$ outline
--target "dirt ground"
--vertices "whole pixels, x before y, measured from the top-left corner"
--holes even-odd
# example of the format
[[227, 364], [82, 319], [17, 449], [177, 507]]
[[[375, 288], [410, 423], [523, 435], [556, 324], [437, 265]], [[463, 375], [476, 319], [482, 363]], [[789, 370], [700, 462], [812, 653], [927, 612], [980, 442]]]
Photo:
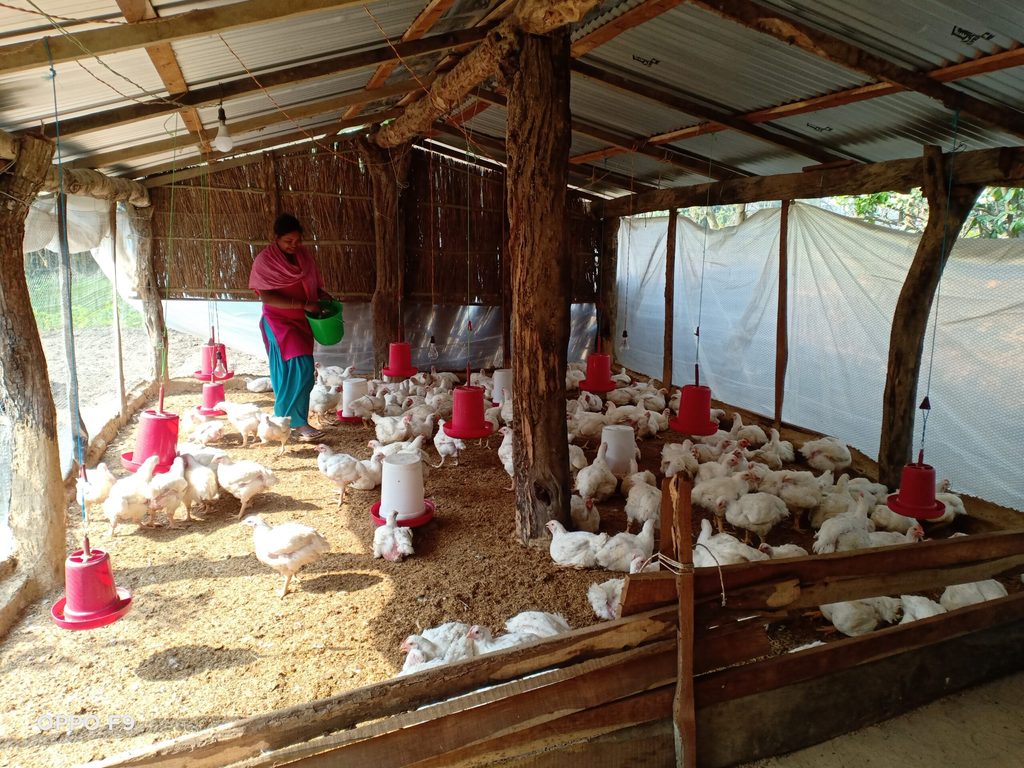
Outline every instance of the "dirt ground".
[[[236, 522], [239, 502], [224, 493], [200, 522], [178, 521], [178, 530], [121, 525], [112, 539], [98, 509], [87, 527], [93, 546], [110, 551], [118, 585], [132, 590], [134, 606], [122, 620], [95, 632], [69, 632], [58, 629], [47, 614], [56, 593], [31, 607], [0, 645], [0, 766], [63, 766], [105, 757], [232, 720], [337, 694], [392, 677], [402, 666], [399, 644], [407, 634], [451, 619], [486, 625], [497, 633], [507, 618], [525, 609], [561, 612], [575, 629], [597, 622], [585, 595], [588, 585], [612, 577], [604, 571], [565, 571], [552, 565], [545, 540], [538, 546], [522, 547], [514, 539], [513, 497], [492, 440], [490, 449], [472, 444], [459, 465], [433, 469], [425, 484], [438, 509], [436, 520], [414, 532], [415, 556], [399, 564], [372, 559], [372, 522], [368, 511], [380, 491], [351, 491], [339, 512], [333, 484], [317, 472], [314, 447], [291, 442], [280, 457], [275, 446], [240, 449], [240, 436], [231, 433], [218, 446], [273, 467], [279, 481], [272, 491], [256, 498], [251, 509], [273, 525], [291, 519], [317, 528], [331, 543], [331, 554], [306, 570], [285, 600], [275, 594], [281, 578], [253, 556], [252, 530]], [[814, 619], [804, 619], [771, 628], [777, 653], [819, 637]], [[332, 425], [325, 443], [363, 457], [372, 429]], [[192, 381], [184, 394], [168, 395], [164, 408], [178, 414], [200, 403], [200, 383]], [[117, 457], [134, 446], [135, 426], [125, 428], [103, 458], [123, 476]], [[625, 525], [622, 499], [601, 504], [603, 530], [620, 531]], [[68, 507], [68, 549], [78, 548], [83, 529], [78, 509]], [[662, 440], [644, 442], [642, 467], [657, 471]], [[55, 726], [57, 716], [96, 716], [99, 728]], [[273, 396], [233, 389], [229, 398], [270, 408]], [[769, 537], [774, 544], [793, 540], [810, 549], [810, 538], [781, 527]]]

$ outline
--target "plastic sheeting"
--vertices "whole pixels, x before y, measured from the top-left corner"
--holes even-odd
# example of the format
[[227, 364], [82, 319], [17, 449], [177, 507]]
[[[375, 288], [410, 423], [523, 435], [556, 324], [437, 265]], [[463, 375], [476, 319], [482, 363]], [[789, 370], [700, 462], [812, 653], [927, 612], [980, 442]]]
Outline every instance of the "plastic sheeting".
[[[789, 223], [789, 352], [783, 419], [838, 437], [877, 459], [890, 328], [895, 306], [920, 237], [862, 223], [808, 205], [792, 205]], [[1015, 431], [1024, 411], [1019, 393], [1024, 354], [1024, 243], [1018, 240], [959, 240], [951, 255], [940, 286], [933, 358], [934, 311], [926, 339], [917, 400], [923, 398], [931, 368], [930, 413], [924, 446], [927, 461], [958, 490], [1024, 510], [1024, 486], [1012, 470], [1018, 459], [1020, 441]], [[700, 372], [717, 398], [768, 416], [772, 413], [780, 210], [762, 210], [736, 228], [708, 232], [705, 252], [704, 229], [681, 217], [678, 224], [674, 361], [674, 384], [692, 382], [696, 320], [700, 311]], [[619, 238], [619, 330], [629, 328], [630, 349], [616, 354], [629, 367], [660, 378], [662, 363], [666, 218], [623, 220]], [[921, 446], [922, 419], [919, 411], [914, 434], [914, 451]], [[702, 263], [704, 268], [703, 303], [700, 299]]]
[[[96, 248], [109, 232], [109, 220], [110, 202], [70, 194], [67, 199], [69, 253], [80, 253]], [[30, 253], [45, 249], [56, 252], [60, 251], [56, 205], [57, 200], [55, 196], [37, 197], [29, 209], [26, 219], [23, 252]]]

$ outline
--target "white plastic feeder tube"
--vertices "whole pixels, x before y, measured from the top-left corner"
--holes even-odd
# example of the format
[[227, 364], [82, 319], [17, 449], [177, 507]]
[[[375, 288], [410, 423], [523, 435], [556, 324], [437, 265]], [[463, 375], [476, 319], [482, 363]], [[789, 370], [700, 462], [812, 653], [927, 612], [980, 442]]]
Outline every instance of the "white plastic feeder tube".
[[350, 419], [353, 415], [349, 409], [350, 402], [368, 394], [368, 383], [366, 379], [360, 378], [351, 378], [343, 381], [343, 400], [342, 416]]
[[513, 390], [513, 372], [509, 367], [504, 369], [496, 369], [493, 374], [492, 401], [499, 405], [504, 403], [505, 390], [511, 398]]
[[612, 473], [617, 477], [622, 478], [629, 472], [631, 460], [636, 460], [636, 447], [635, 434], [633, 428], [627, 425], [609, 425], [602, 428], [602, 441], [607, 444], [606, 460]]
[[379, 512], [381, 518], [385, 518], [387, 513], [393, 510], [398, 512], [397, 520], [401, 520], [419, 517], [424, 512], [424, 494], [421, 461], [420, 456], [409, 453], [397, 453], [384, 459], [382, 469], [382, 481], [381, 504]]

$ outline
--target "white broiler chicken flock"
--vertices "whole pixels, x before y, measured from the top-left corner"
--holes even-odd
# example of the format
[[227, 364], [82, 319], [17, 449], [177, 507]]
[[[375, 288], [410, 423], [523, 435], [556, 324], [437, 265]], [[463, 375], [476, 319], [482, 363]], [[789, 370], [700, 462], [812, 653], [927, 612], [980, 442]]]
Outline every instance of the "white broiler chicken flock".
[[313, 528], [294, 522], [288, 522], [272, 527], [268, 526], [259, 516], [248, 516], [242, 523], [253, 527], [254, 548], [257, 559], [283, 576], [284, 580], [280, 593], [282, 598], [287, 594], [291, 580], [304, 567], [321, 559], [330, 548], [326, 539]]
[[812, 468], [822, 472], [827, 471], [837, 472], [850, 466], [852, 462], [852, 457], [846, 444], [834, 437], [824, 437], [816, 440], [806, 442], [800, 447], [800, 452]]
[[79, 476], [76, 482], [76, 501], [79, 506], [85, 505], [87, 509], [94, 505], [101, 505], [108, 497], [116, 481], [115, 477], [105, 462], [101, 462], [94, 468], [85, 470], [85, 478]]
[[272, 391], [272, 382], [270, 377], [256, 377], [254, 378], [250, 378], [246, 383], [247, 390], [254, 393], [263, 393]]
[[895, 623], [900, 617], [903, 605], [900, 599], [889, 597], [875, 597], [857, 600], [820, 605], [820, 609], [823, 616], [842, 634], [853, 637], [869, 633], [882, 623]]
[[252, 499], [259, 494], [268, 490], [277, 483], [277, 479], [272, 470], [256, 462], [245, 460], [234, 461], [228, 458], [220, 458], [215, 461], [217, 480], [220, 487], [241, 502], [238, 519], [242, 518]]
[[706, 518], [701, 520], [701, 531], [693, 550], [693, 567], [711, 567], [769, 559], [766, 554], [745, 544], [730, 534], [724, 533], [712, 534], [713, 528], [711, 522]]
[[146, 459], [135, 473], [116, 481], [103, 504], [104, 514], [110, 524], [110, 535], [113, 536], [117, 523], [128, 522], [145, 525], [144, 519], [151, 513], [149, 484], [153, 477], [159, 457], [154, 455]]
[[606, 533], [595, 534], [582, 531], [568, 532], [558, 520], [551, 520], [545, 526], [551, 535], [551, 542], [549, 546], [549, 553], [554, 563], [562, 567], [583, 568], [591, 568], [597, 565], [597, 553], [609, 539]]
[[374, 533], [373, 548], [373, 558], [382, 558], [390, 562], [397, 562], [406, 557], [414, 554], [413, 543], [413, 534], [411, 528], [397, 525], [398, 510], [391, 510], [385, 514], [385, 523], [377, 528]]

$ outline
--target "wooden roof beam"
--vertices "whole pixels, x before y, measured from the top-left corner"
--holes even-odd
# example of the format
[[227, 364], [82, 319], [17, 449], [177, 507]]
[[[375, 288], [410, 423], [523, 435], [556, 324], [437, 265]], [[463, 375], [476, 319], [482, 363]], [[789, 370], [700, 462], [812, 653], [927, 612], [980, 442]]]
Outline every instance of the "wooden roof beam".
[[246, 0], [240, 2], [147, 20], [134, 24], [112, 26], [49, 37], [49, 54], [43, 38], [0, 47], [0, 76], [26, 70], [49, 66], [51, 54], [53, 63], [68, 62], [192, 37], [207, 36], [224, 30], [249, 26], [341, 7], [364, 4], [364, 0], [261, 0]]
[[623, 33], [644, 23], [681, 4], [684, 0], [646, 0], [637, 5], [574, 41], [571, 46], [571, 57], [577, 58], [582, 56]]
[[628, 93], [640, 96], [659, 104], [700, 118], [779, 147], [792, 151], [821, 163], [851, 159], [847, 156], [836, 153], [816, 143], [763, 128], [745, 121], [742, 116], [736, 116], [723, 109], [707, 105], [691, 95], [662, 89], [637, 80], [620, 75], [580, 61], [575, 61], [572, 66], [573, 72], [592, 80]]
[[404, 115], [379, 130], [373, 135], [373, 142], [382, 148], [393, 147], [408, 141], [429, 130], [437, 118], [457, 107], [475, 87], [498, 72], [500, 66], [517, 47], [523, 35], [547, 33], [581, 19], [599, 0], [520, 0], [510, 15], [489, 32], [482, 42], [472, 50], [450, 70], [437, 78], [426, 97], [407, 106]]
[[[402, 42], [422, 38], [447, 11], [455, 0], [429, 0], [427, 4], [415, 18], [401, 38]], [[367, 82], [365, 89], [369, 91], [383, 86], [399, 63], [397, 59], [379, 65]], [[356, 117], [363, 109], [359, 104], [351, 107], [344, 113], [343, 118], [347, 119]]]
[[949, 87], [931, 78], [925, 73], [913, 70], [885, 59], [818, 29], [783, 15], [774, 10], [749, 0], [687, 0], [690, 4], [733, 22], [799, 48], [814, 55], [873, 78], [889, 82], [932, 98], [952, 110], [959, 110], [966, 115], [1018, 136], [1024, 137], [1024, 114], [1014, 109], [991, 103]]
[[[773, 200], [788, 200], [864, 194], [879, 192], [905, 192], [924, 183], [924, 158], [913, 158], [832, 169], [810, 170], [806, 172], [757, 177], [680, 187], [639, 194], [603, 203], [600, 215], [608, 217], [695, 206], [734, 204]], [[953, 167], [953, 185], [1024, 186], [1024, 147], [1005, 148], [959, 152]]]
[[[142, 119], [170, 114], [186, 106], [198, 106], [216, 104], [221, 100], [260, 92], [264, 90], [293, 85], [297, 82], [319, 79], [401, 57], [408, 58], [434, 52], [474, 44], [485, 37], [485, 30], [472, 29], [459, 31], [394, 45], [389, 44], [353, 53], [341, 55], [315, 62], [256, 74], [259, 84], [249, 76], [200, 89], [194, 89], [171, 100], [159, 98], [140, 103], [125, 104], [113, 110], [60, 120], [60, 128], [62, 138], [110, 127]], [[46, 122], [41, 128], [43, 135], [54, 135], [54, 125]], [[36, 133], [41, 129], [33, 128], [18, 133]]]
[[[170, 42], [162, 42], [146, 47], [146, 52], [165, 86], [172, 96], [186, 92], [188, 87]], [[137, 23], [145, 20], [154, 19], [158, 16], [150, 0], [115, 0], [127, 23]], [[192, 107], [180, 111], [179, 114], [186, 128], [199, 144], [201, 150], [207, 151], [209, 147], [208, 139], [204, 138], [202, 122], [197, 109]]]

